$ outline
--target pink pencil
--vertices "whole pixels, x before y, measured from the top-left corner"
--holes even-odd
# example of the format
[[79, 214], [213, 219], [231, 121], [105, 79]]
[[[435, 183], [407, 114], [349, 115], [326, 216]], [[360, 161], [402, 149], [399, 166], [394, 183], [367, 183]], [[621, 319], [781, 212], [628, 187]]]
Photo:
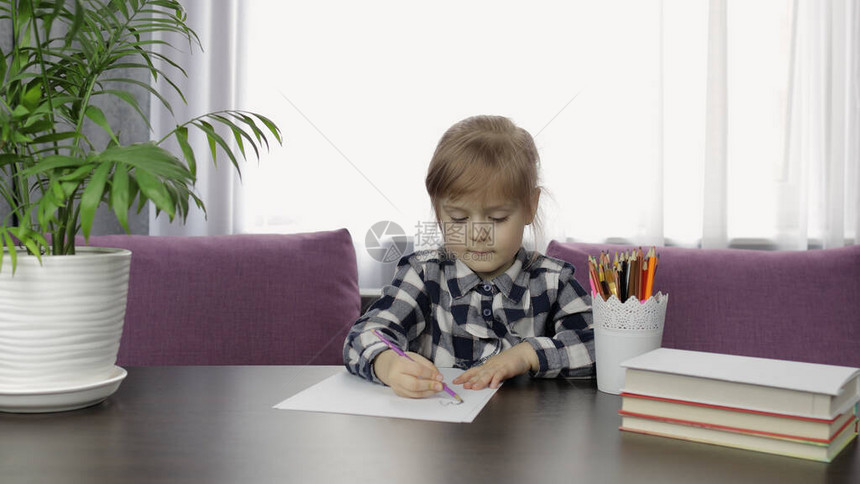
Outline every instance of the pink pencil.
[[[391, 349], [396, 352], [400, 356], [404, 357], [412, 361], [416, 361], [408, 355], [377, 331], [374, 329], [370, 331], [387, 345]], [[463, 403], [463, 400], [457, 393], [452, 390], [443, 382], [443, 390], [456, 399], [459, 403]]]

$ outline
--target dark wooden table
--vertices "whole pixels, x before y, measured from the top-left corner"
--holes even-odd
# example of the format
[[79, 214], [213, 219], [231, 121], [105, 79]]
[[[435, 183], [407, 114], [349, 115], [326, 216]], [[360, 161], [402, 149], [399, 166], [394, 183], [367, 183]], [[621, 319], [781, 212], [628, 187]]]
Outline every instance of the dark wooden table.
[[337, 367], [142, 367], [128, 368], [129, 374], [118, 391], [105, 402], [90, 408], [66, 413], [25, 415], [0, 413], [0, 481], [4, 483], [131, 483], [176, 482], [199, 483], [337, 483], [341, 482], [404, 483], [510, 482], [657, 483], [860, 483], [860, 452], [856, 441], [830, 464], [623, 432], [618, 430], [620, 397], [600, 393], [593, 382], [517, 378], [506, 383], [470, 425], [278, 410], [271, 406], [341, 369]]

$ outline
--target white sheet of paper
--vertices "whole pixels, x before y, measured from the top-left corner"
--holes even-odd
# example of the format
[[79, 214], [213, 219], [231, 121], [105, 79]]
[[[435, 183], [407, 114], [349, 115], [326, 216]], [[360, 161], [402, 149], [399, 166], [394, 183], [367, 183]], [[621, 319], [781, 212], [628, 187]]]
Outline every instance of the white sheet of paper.
[[391, 388], [369, 382], [344, 370], [300, 392], [276, 405], [276, 409], [295, 410], [412, 419], [447, 422], [472, 422], [497, 390], [488, 388], [481, 390], [467, 390], [450, 382], [464, 370], [450, 368], [439, 368], [450, 388], [463, 398], [464, 403], [457, 405], [456, 400], [444, 391], [430, 397], [421, 399], [413, 399], [397, 396]]

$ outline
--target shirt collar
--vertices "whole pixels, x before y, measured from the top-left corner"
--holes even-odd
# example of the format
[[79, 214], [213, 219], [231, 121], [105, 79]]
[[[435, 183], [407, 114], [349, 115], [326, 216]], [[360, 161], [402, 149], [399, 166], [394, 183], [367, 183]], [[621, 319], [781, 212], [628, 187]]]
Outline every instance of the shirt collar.
[[[525, 292], [530, 276], [527, 270], [530, 263], [530, 255], [524, 248], [520, 248], [517, 253], [513, 264], [502, 274], [496, 277], [490, 282], [495, 285], [504, 296], [515, 302], [519, 302]], [[465, 295], [484, 281], [462, 261], [452, 256], [445, 258], [448, 262], [445, 266], [445, 275], [452, 298], [459, 298]]]

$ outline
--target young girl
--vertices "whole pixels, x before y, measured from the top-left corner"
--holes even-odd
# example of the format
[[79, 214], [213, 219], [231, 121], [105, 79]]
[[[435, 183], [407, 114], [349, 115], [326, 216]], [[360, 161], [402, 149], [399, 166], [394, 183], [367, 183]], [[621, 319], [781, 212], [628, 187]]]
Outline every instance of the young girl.
[[[400, 261], [392, 284], [384, 288], [382, 297], [354, 324], [345, 341], [344, 358], [349, 372], [391, 387], [399, 396], [426, 397], [442, 390], [442, 376], [436, 367], [455, 367], [467, 370], [452, 382], [468, 389], [496, 388], [504, 380], [527, 372], [536, 377], [590, 377], [595, 373], [590, 297], [574, 278], [572, 265], [522, 248], [524, 227], [534, 223], [539, 199], [537, 150], [530, 134], [502, 116], [475, 116], [455, 124], [441, 138], [431, 161], [425, 183], [444, 239], [444, 248], [409, 254]], [[407, 353], [413, 361], [398, 355], [372, 333], [374, 329]]]

